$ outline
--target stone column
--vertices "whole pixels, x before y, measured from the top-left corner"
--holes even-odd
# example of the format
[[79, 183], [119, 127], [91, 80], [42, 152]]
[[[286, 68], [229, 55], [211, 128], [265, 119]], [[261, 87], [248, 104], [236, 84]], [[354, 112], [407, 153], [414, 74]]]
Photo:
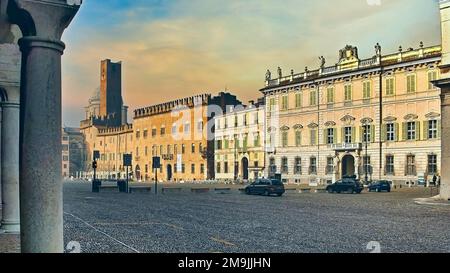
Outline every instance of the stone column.
[[442, 86], [441, 105], [441, 110], [442, 120], [441, 122], [442, 126], [441, 139], [442, 143], [441, 162], [441, 181], [440, 194], [442, 199], [449, 200], [450, 198], [450, 172], [446, 169], [450, 164], [450, 140], [448, 137], [450, 134], [450, 79], [447, 80], [447, 84]]
[[19, 192], [19, 108], [20, 108], [18, 103], [10, 102], [5, 102], [1, 105], [3, 114], [1, 146], [2, 156], [1, 166], [2, 192], [2, 198], [4, 204], [2, 212], [1, 230], [7, 233], [20, 233], [20, 227]]
[[[2, 194], [2, 187], [1, 170], [1, 165], [0, 167], [0, 209], [1, 211], [3, 207]], [[0, 105], [0, 140], [1, 142], [2, 134], [1, 130], [2, 124], [2, 110]], [[1, 144], [0, 146], [0, 166], [2, 161], [1, 150]], [[2, 217], [2, 213], [0, 213], [0, 222], [1, 224]], [[0, 228], [0, 233], [2, 233], [2, 231]]]
[[20, 140], [20, 207], [21, 229], [21, 250], [25, 253], [60, 253], [64, 251], [63, 240], [62, 170], [61, 165], [62, 158], [61, 129], [61, 56], [65, 47], [64, 43], [60, 41], [63, 31], [67, 27], [78, 10], [79, 5], [68, 5], [66, 0], [10, 0], [8, 14], [11, 21], [19, 25], [24, 36], [18, 41], [22, 55], [21, 83]]

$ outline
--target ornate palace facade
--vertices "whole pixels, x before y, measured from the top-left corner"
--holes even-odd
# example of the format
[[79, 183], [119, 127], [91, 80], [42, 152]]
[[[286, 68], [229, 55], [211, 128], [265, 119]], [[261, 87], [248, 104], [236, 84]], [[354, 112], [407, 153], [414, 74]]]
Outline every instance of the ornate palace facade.
[[267, 175], [281, 173], [284, 181], [294, 183], [329, 183], [348, 175], [357, 175], [361, 180], [388, 179], [398, 183], [404, 183], [440, 173], [441, 142], [440, 109], [440, 90], [430, 83], [439, 78], [439, 66], [441, 59], [441, 46], [424, 47], [422, 42], [418, 49], [400, 49], [395, 54], [381, 55], [381, 47], [377, 44], [375, 48], [375, 55], [368, 59], [359, 59], [357, 47], [347, 46], [339, 52], [338, 64], [326, 67], [324, 58], [320, 57], [320, 68], [315, 70], [305, 69], [304, 73], [283, 76], [279, 67], [277, 79], [273, 79], [269, 70], [266, 76], [266, 86], [261, 90], [266, 97], [266, 157]]

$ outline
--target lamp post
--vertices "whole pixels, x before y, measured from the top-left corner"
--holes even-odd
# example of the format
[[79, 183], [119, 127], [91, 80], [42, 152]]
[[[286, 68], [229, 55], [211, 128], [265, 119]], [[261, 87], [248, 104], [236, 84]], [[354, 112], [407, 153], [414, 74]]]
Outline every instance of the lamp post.
[[374, 121], [373, 120], [369, 118], [366, 118], [361, 121], [364, 129], [364, 133], [363, 138], [365, 146], [365, 156], [363, 160], [364, 169], [365, 175], [365, 183], [367, 186], [369, 182], [368, 175], [369, 162], [368, 153], [368, 147], [369, 137], [368, 139], [369, 132], [368, 132], [370, 124]]

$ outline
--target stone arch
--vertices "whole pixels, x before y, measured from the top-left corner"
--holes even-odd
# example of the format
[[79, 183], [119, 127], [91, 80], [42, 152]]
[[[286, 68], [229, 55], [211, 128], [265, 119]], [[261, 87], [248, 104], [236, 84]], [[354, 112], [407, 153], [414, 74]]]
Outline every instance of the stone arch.
[[0, 102], [3, 102], [8, 101], [8, 94], [7, 94], [6, 90], [1, 87], [0, 88]]

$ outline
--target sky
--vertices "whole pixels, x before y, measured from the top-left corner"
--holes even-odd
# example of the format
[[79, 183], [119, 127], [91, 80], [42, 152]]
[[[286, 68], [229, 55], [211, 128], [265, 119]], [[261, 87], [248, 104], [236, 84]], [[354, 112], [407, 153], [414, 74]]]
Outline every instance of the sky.
[[63, 125], [77, 127], [84, 116], [84, 110], [89, 98], [100, 84], [100, 61], [107, 58], [113, 61], [122, 61], [124, 103], [130, 107], [130, 118], [134, 109], [202, 93], [216, 93], [226, 90], [235, 94], [244, 102], [254, 100], [262, 95], [258, 90], [264, 87], [265, 72], [269, 68], [274, 76], [279, 65], [286, 75], [292, 69], [301, 73], [307, 65], [311, 70], [319, 67], [318, 56], [324, 56], [327, 61], [326, 65], [334, 65], [338, 60], [338, 52], [348, 44], [358, 46], [360, 58], [369, 58], [374, 55], [374, 45], [379, 41], [384, 54], [396, 52], [399, 46], [417, 48], [421, 40], [427, 46], [440, 44], [440, 30], [438, 0], [226, 0], [84, 0], [79, 12], [62, 37], [67, 46], [63, 59]]

